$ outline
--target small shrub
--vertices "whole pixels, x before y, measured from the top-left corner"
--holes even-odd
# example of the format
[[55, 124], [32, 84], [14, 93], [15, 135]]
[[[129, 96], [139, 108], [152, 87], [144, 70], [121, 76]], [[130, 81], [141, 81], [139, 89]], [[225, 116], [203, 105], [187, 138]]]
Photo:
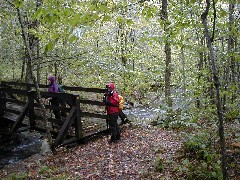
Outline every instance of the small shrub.
[[232, 109], [226, 112], [225, 111], [225, 116], [226, 120], [231, 121], [238, 118], [239, 114], [238, 108], [234, 109]]
[[164, 168], [164, 159], [163, 158], [159, 156], [159, 157], [156, 158], [154, 166], [156, 171], [158, 172], [162, 172]]
[[46, 174], [50, 174], [54, 171], [52, 169], [47, 166], [42, 166], [39, 171], [39, 174], [48, 175]]
[[28, 179], [28, 174], [23, 172], [18, 174], [16, 173], [14, 173], [9, 176], [10, 177], [6, 179], [17, 180], [24, 180]]
[[183, 149], [186, 154], [193, 155], [201, 159], [201, 158], [206, 157], [210, 150], [212, 145], [212, 138], [215, 136], [211, 136], [209, 133], [205, 132], [200, 132], [202, 133], [190, 134], [185, 134], [185, 140], [183, 143]]
[[216, 151], [212, 146], [212, 140], [213, 136], [206, 132], [201, 132], [203, 133], [199, 133], [188, 135], [187, 134], [183, 144], [183, 148], [185, 155], [186, 159], [185, 159], [181, 162], [181, 166], [178, 169], [178, 173], [179, 171], [182, 175], [187, 176], [187, 179], [217, 179], [221, 180], [222, 178], [220, 155], [216, 153]]
[[221, 166], [221, 161], [219, 161], [219, 160], [207, 163], [207, 162], [203, 160], [197, 161], [190, 160], [187, 158], [183, 160], [182, 159], [180, 166], [174, 169], [180, 173], [180, 176], [190, 180], [197, 179], [206, 179], [217, 180], [221, 180], [223, 179], [222, 175]]

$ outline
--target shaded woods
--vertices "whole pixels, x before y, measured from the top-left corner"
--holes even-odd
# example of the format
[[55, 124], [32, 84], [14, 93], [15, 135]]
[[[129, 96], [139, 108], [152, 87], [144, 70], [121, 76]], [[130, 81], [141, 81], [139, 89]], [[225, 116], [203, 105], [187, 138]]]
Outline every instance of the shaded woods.
[[[133, 178], [146, 179], [169, 178], [178, 179], [182, 177], [189, 179], [239, 179], [239, 128], [240, 110], [239, 106], [240, 96], [239, 91], [240, 73], [239, 50], [239, 3], [235, 1], [179, 1], [175, 0], [151, 1], [134, 0], [112, 1], [108, 0], [80, 1], [54, 1], [32, 0], [26, 1], [14, 0], [1, 0], [0, 7], [0, 45], [1, 49], [0, 60], [0, 80], [34, 83], [35, 90], [39, 92], [39, 84], [46, 84], [47, 76], [63, 77], [63, 85], [96, 88], [103, 88], [109, 82], [115, 82], [118, 92], [125, 98], [126, 106], [131, 106], [123, 110], [130, 116], [132, 126], [123, 126], [123, 140], [117, 144], [110, 146], [106, 143], [106, 136], [92, 140], [88, 144], [80, 145], [71, 149], [60, 148], [56, 155], [38, 158], [23, 161], [24, 172], [13, 176], [33, 177], [40, 179], [54, 176], [72, 179], [76, 178], [83, 179]], [[95, 94], [77, 93], [81, 99], [91, 99], [102, 98], [102, 94]], [[1, 176], [10, 176], [14, 169], [14, 164], [1, 168]], [[84, 105], [83, 108], [99, 111], [97, 107]], [[49, 121], [45, 119], [46, 129], [49, 133]], [[141, 117], [140, 113], [145, 113], [148, 117]], [[40, 108], [45, 112], [44, 103]], [[99, 158], [92, 158], [95, 153]], [[38, 100], [42, 97], [38, 94]]]

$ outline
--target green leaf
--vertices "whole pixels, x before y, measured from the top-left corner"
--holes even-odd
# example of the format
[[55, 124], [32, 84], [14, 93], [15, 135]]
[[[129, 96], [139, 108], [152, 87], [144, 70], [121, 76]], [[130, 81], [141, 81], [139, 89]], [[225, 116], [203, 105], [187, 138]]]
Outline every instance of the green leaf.
[[102, 20], [102, 22], [106, 22], [111, 20], [111, 17], [109, 15], [105, 15]]
[[153, 16], [155, 15], [157, 11], [156, 7], [150, 7], [152, 8], [147, 8], [142, 11], [143, 16], [145, 16], [147, 18], [155, 17]]
[[35, 13], [33, 17], [34, 18], [38, 20], [40, 20], [40, 19], [42, 15], [42, 8], [39, 8]]
[[108, 10], [107, 6], [103, 5], [100, 5], [98, 10], [101, 11], [107, 11]]
[[57, 41], [57, 39], [61, 36], [57, 33], [53, 35], [52, 38], [53, 39], [56, 41]]
[[45, 47], [45, 51], [44, 52], [45, 54], [50, 51], [54, 48], [54, 43], [53, 42], [49, 42]]
[[93, 14], [91, 18], [93, 21], [96, 21], [100, 19], [100, 18], [98, 14]]
[[190, 2], [193, 4], [197, 2], [197, 0], [191, 0]]
[[127, 19], [126, 23], [128, 24], [126, 25], [130, 25], [134, 24], [134, 23], [132, 19]]
[[120, 16], [118, 16], [116, 20], [118, 23], [123, 23], [124, 22], [124, 18]]
[[228, 14], [229, 13], [225, 10], [221, 8], [218, 14], [219, 14], [220, 17], [226, 17]]
[[76, 14], [69, 22], [71, 26], [75, 27], [79, 22], [80, 17], [79, 14]]
[[184, 165], [188, 165], [189, 164], [189, 160], [188, 159], [184, 159], [183, 162]]
[[15, 0], [14, 3], [15, 7], [18, 8], [23, 4], [24, 0]]
[[72, 35], [74, 36], [72, 36], [69, 38], [69, 42], [72, 43], [77, 39], [76, 36]]

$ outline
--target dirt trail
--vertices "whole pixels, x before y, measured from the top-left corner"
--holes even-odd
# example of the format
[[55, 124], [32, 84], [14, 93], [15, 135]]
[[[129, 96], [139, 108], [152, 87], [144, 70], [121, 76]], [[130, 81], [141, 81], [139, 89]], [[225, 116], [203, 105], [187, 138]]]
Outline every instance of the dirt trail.
[[[68, 177], [68, 179], [150, 179], [160, 179], [158, 178], [169, 179], [171, 176], [171, 167], [165, 165], [163, 172], [161, 173], [155, 171], [155, 161], [157, 157], [161, 157], [165, 162], [174, 160], [176, 152], [181, 146], [181, 141], [178, 137], [177, 132], [169, 131], [153, 127], [135, 127], [124, 125], [122, 128], [122, 135], [121, 139], [118, 143], [110, 144], [107, 143], [107, 136], [103, 136], [93, 140], [86, 144], [75, 147], [67, 150], [65, 149], [59, 149], [56, 155], [46, 157], [40, 161], [35, 157], [30, 158], [16, 165], [12, 165], [7, 168], [0, 170], [0, 178], [6, 176], [13, 172], [25, 171], [27, 175], [34, 179], [40, 179], [53, 177], [55, 178]], [[43, 167], [47, 167], [48, 171], [43, 173]], [[15, 168], [19, 166], [22, 168]]]

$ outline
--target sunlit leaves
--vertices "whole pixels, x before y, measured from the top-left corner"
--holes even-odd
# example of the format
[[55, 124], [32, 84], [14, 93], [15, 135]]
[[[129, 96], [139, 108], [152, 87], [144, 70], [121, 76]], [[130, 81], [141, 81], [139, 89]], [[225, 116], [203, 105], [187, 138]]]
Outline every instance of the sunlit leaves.
[[143, 9], [142, 14], [143, 16], [147, 18], [151, 18], [155, 16], [158, 10], [157, 7], [153, 7], [155, 6], [151, 7], [148, 7]]
[[79, 24], [80, 14], [76, 14], [73, 16], [74, 17], [69, 20], [70, 25], [74, 27], [78, 25], [76, 24]]
[[16, 8], [18, 8], [23, 4], [24, 0], [14, 0], [14, 4]]
[[134, 21], [133, 20], [129, 18], [124, 18], [123, 16], [119, 16], [116, 18], [116, 22], [118, 22], [120, 24], [126, 24], [130, 26], [130, 25], [134, 24]]
[[228, 16], [228, 12], [225, 10], [221, 8], [218, 13], [218, 14], [220, 17], [224, 17]]

